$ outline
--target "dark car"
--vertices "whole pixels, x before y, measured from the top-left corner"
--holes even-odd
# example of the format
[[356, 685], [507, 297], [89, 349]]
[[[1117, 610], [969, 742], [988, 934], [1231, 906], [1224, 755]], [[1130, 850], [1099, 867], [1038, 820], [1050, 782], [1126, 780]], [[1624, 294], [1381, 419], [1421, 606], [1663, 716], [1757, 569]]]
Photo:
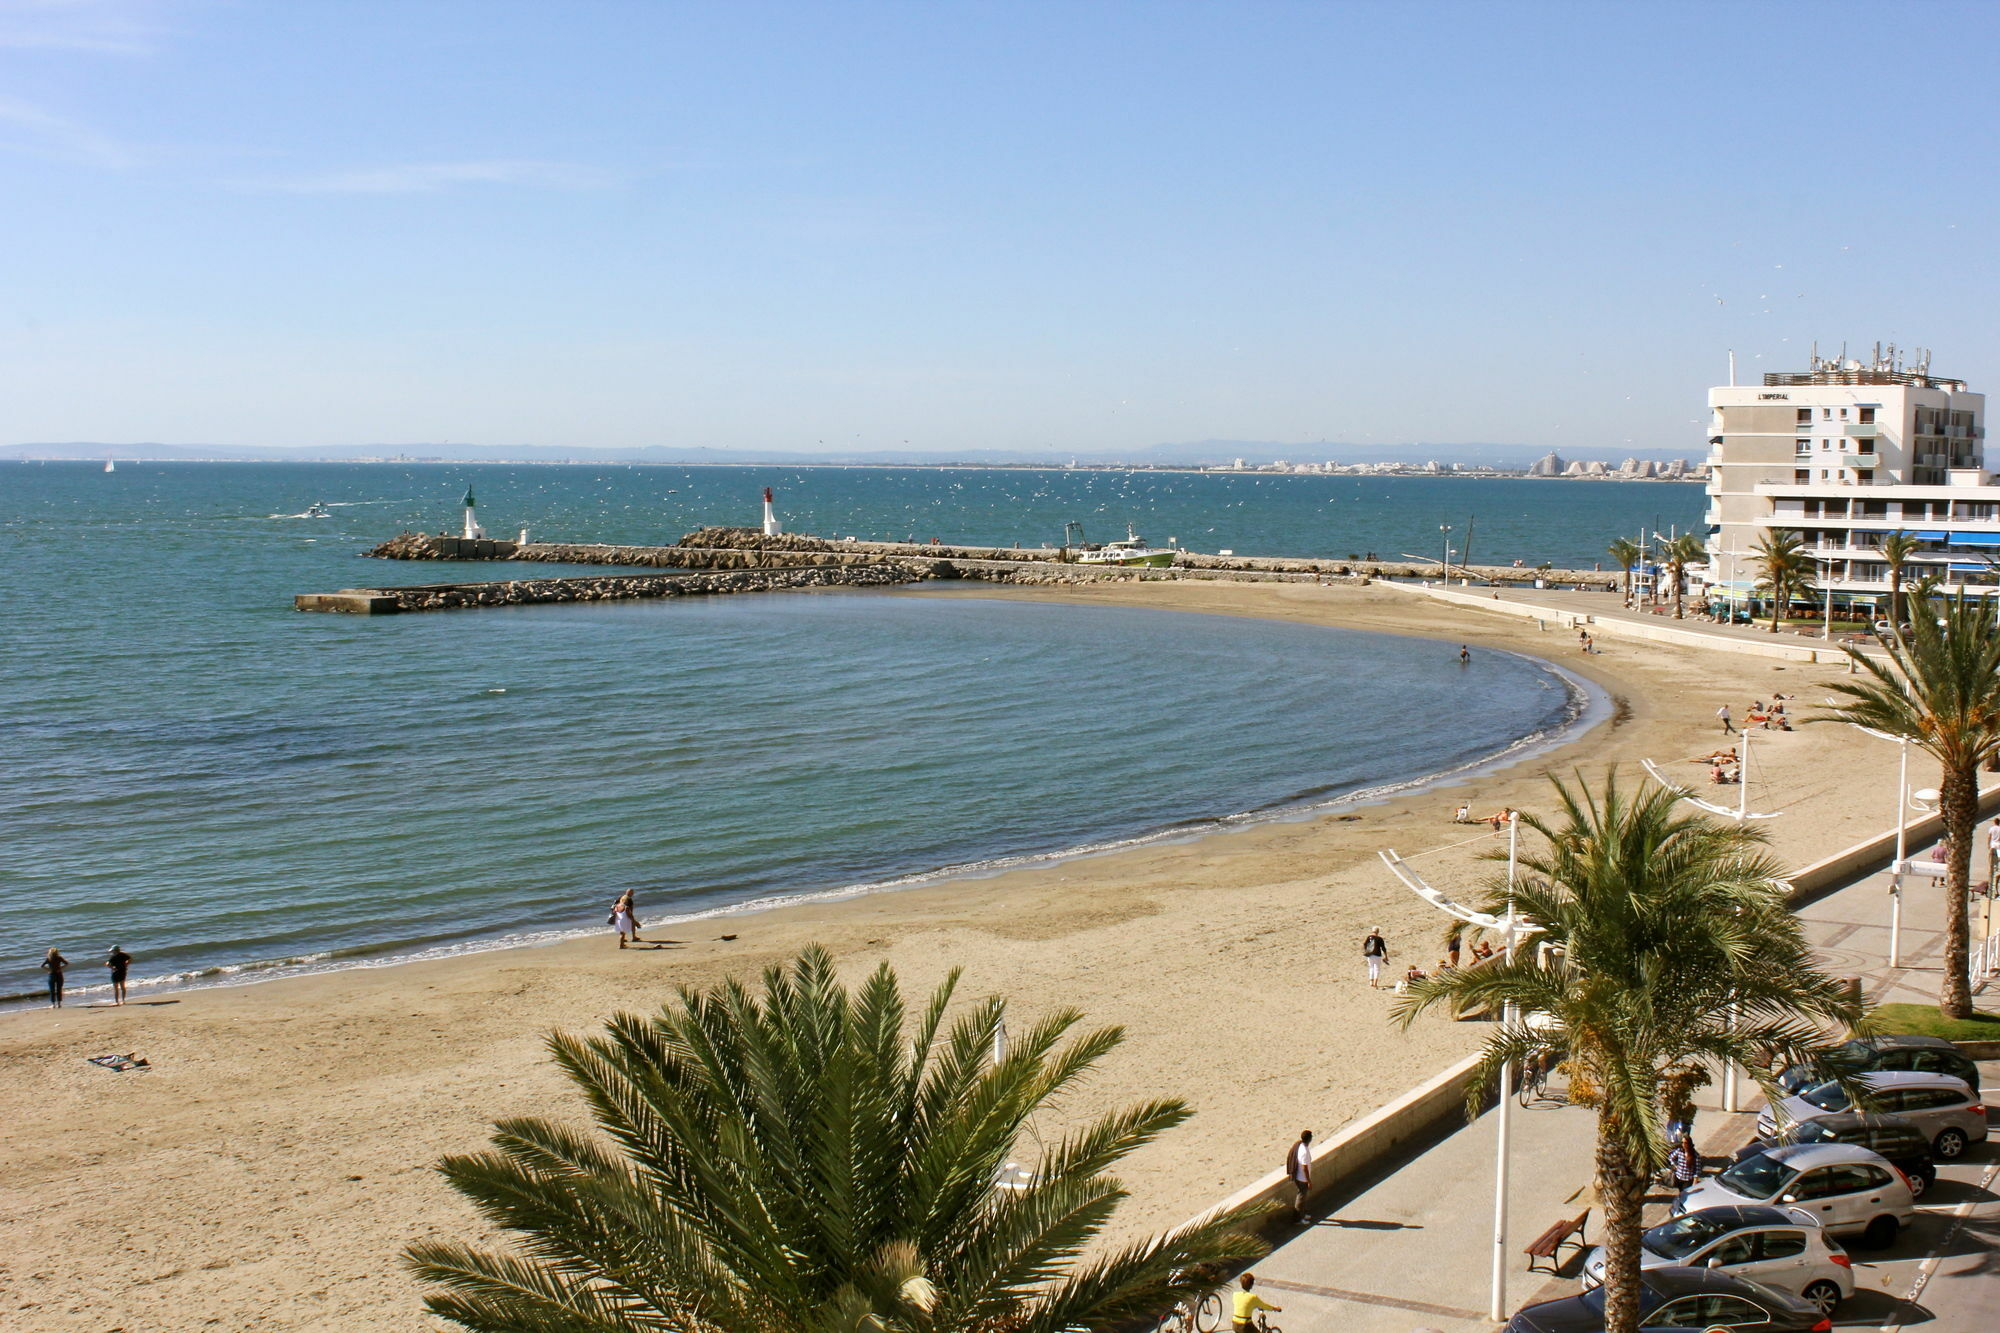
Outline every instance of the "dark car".
[[[1891, 1034], [1852, 1039], [1831, 1051], [1826, 1059], [1854, 1073], [1881, 1071], [1910, 1071], [1947, 1074], [1965, 1080], [1976, 1096], [1981, 1092], [1978, 1065], [1948, 1040], [1939, 1037], [1910, 1034]], [[1798, 1065], [1782, 1070], [1777, 1081], [1790, 1095], [1809, 1085], [1823, 1081], [1822, 1076]]]
[[[1762, 1284], [1713, 1270], [1683, 1267], [1644, 1269], [1640, 1276], [1639, 1319], [1644, 1329], [1739, 1329], [1767, 1333], [1830, 1333], [1832, 1320], [1806, 1301]], [[1577, 1296], [1524, 1307], [1505, 1325], [1505, 1333], [1601, 1333], [1605, 1326], [1604, 1314], [1605, 1288], [1596, 1287]]]
[[1905, 1117], [1886, 1114], [1847, 1112], [1812, 1120], [1797, 1121], [1736, 1151], [1734, 1160], [1740, 1161], [1768, 1147], [1814, 1143], [1846, 1143], [1871, 1149], [1895, 1166], [1909, 1181], [1913, 1195], [1920, 1199], [1937, 1178], [1930, 1141], [1921, 1127]]

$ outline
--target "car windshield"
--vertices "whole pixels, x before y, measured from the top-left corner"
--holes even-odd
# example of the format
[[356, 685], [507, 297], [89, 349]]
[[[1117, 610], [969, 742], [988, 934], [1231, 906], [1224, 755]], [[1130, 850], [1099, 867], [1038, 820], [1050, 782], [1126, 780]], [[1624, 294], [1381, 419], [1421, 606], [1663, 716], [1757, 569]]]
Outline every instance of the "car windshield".
[[1677, 1260], [1685, 1257], [1732, 1229], [1734, 1223], [1716, 1214], [1697, 1212], [1679, 1217], [1650, 1229], [1642, 1234], [1642, 1243], [1645, 1248], [1665, 1258]]
[[1774, 1197], [1794, 1176], [1792, 1169], [1765, 1154], [1756, 1154], [1723, 1171], [1717, 1178], [1718, 1183], [1736, 1194], [1759, 1200]]
[[1793, 1126], [1787, 1136], [1793, 1143], [1804, 1144], [1836, 1141], [1836, 1135], [1830, 1128], [1817, 1121], [1801, 1121]]
[[1847, 1109], [1850, 1104], [1847, 1094], [1835, 1083], [1827, 1082], [1815, 1086], [1800, 1093], [1801, 1099], [1822, 1110], [1829, 1111], [1838, 1111]]

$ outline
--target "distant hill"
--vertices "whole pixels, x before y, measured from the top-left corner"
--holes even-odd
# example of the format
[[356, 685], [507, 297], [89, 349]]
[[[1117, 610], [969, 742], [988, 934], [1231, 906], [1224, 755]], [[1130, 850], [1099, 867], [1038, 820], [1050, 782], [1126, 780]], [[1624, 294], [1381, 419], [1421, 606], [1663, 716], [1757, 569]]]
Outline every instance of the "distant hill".
[[[827, 453], [785, 450], [745, 450], [660, 446], [614, 449], [537, 445], [492, 446], [455, 443], [385, 443], [323, 448], [250, 447], [194, 444], [73, 442], [28, 443], [0, 446], [0, 459], [326, 462], [394, 459], [421, 462], [558, 462], [701, 465], [810, 465], [819, 464], [1060, 466], [1072, 462], [1088, 465], [1190, 466], [1226, 464], [1240, 458], [1252, 466], [1278, 461], [1356, 463], [1434, 461], [1521, 469], [1548, 451], [1542, 446], [1491, 443], [1364, 445], [1341, 443], [1289, 444], [1253, 441], [1204, 440], [1117, 450], [1082, 450], [1071, 453], [993, 449], [929, 450], [864, 450]], [[1701, 450], [1588, 449], [1563, 449], [1564, 457], [1603, 458], [1615, 463], [1628, 456], [1655, 461], [1698, 456]]]

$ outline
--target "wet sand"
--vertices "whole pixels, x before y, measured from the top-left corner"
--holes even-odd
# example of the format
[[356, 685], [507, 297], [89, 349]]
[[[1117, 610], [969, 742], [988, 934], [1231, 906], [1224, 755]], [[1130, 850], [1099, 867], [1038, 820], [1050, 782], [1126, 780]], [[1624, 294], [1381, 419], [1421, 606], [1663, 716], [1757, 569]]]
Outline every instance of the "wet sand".
[[[752, 972], [816, 940], [857, 973], [887, 959], [915, 991], [962, 966], [961, 996], [1008, 995], [1017, 1026], [1059, 1004], [1080, 1007], [1091, 1024], [1123, 1024], [1128, 1038], [1079, 1097], [1037, 1123], [1038, 1132], [1147, 1096], [1183, 1096], [1199, 1114], [1128, 1164], [1127, 1230], [1164, 1227], [1277, 1164], [1301, 1127], [1323, 1136], [1475, 1047], [1482, 1027], [1435, 1018], [1402, 1033], [1385, 1022], [1392, 996], [1364, 982], [1358, 942], [1371, 925], [1385, 928], [1396, 967], [1440, 958], [1443, 919], [1390, 878], [1375, 854], [1463, 845], [1414, 860], [1436, 884], [1461, 886], [1496, 869], [1477, 860], [1501, 839], [1450, 821], [1455, 807], [1548, 809], [1550, 773], [1600, 779], [1611, 765], [1636, 784], [1644, 756], [1697, 780], [1706, 770], [1682, 761], [1718, 747], [1717, 705], [1797, 693], [1796, 717], [1821, 698], [1813, 683], [1845, 672], [1703, 650], [1601, 642], [1598, 656], [1580, 655], [1573, 634], [1377, 587], [1159, 582], [990, 591], [988, 595], [1263, 617], [1433, 637], [1443, 652], [1500, 648], [1544, 656], [1602, 686], [1613, 715], [1573, 741], [1488, 775], [1376, 804], [1008, 873], [671, 927], [671, 945], [620, 951], [606, 938], [154, 997], [122, 1009], [81, 1007], [0, 1015], [0, 1105], [7, 1169], [0, 1179], [0, 1324], [13, 1330], [430, 1328], [395, 1256], [423, 1236], [480, 1237], [485, 1230], [429, 1168], [441, 1153], [479, 1148], [494, 1117], [581, 1114], [543, 1057], [543, 1034], [662, 1003], [674, 986]], [[1799, 864], [1885, 827], [1895, 749], [1839, 726], [1759, 736], [1757, 801], [1788, 813], [1764, 824], [1777, 854]], [[151, 1059], [150, 1071], [117, 1074], [83, 1063], [84, 1056], [129, 1050]], [[1327, 678], [1301, 688], [1340, 689], [1332, 663]]]

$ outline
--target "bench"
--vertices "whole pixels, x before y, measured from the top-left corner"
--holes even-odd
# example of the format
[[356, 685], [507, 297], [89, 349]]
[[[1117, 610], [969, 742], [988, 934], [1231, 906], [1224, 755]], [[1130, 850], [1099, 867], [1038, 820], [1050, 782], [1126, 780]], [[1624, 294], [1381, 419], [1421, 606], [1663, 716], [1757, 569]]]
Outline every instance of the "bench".
[[1527, 1271], [1538, 1272], [1538, 1262], [1546, 1261], [1550, 1265], [1546, 1271], [1557, 1275], [1562, 1263], [1560, 1252], [1562, 1246], [1568, 1245], [1580, 1250], [1588, 1247], [1588, 1243], [1584, 1236], [1585, 1228], [1591, 1210], [1586, 1208], [1582, 1214], [1570, 1220], [1560, 1220], [1553, 1224], [1524, 1249], [1530, 1260]]

